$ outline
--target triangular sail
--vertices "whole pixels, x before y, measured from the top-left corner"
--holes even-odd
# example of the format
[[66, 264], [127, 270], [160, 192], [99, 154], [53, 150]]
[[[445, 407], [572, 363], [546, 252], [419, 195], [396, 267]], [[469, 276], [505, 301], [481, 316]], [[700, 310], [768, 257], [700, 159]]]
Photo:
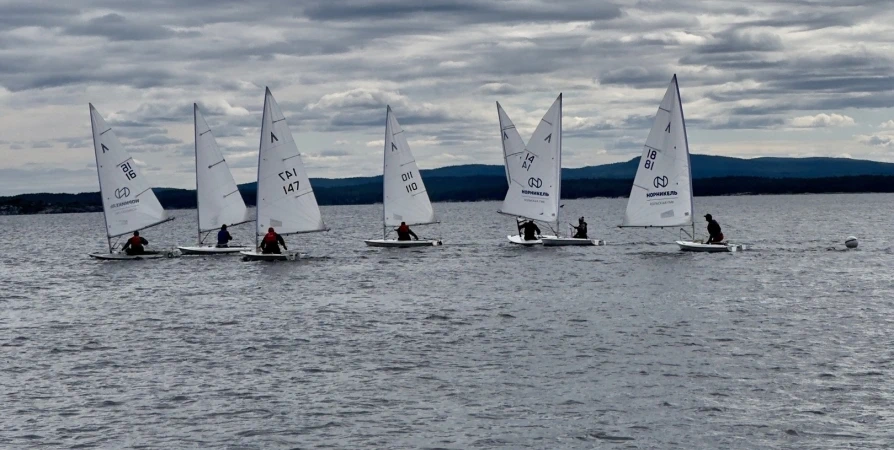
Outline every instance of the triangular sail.
[[561, 137], [562, 95], [560, 94], [538, 125], [520, 158], [507, 158], [506, 162], [510, 176], [509, 187], [500, 212], [546, 222], [558, 221], [561, 175]]
[[216, 229], [223, 225], [229, 225], [247, 222], [251, 220], [247, 208], [226, 162], [208, 125], [199, 111], [198, 106], [194, 103], [195, 141], [197, 194], [197, 201], [199, 233]]
[[633, 184], [622, 226], [661, 227], [691, 225], [693, 212], [689, 150], [682, 107], [676, 75], [674, 75], [657, 112], [653, 126], [648, 136]]
[[405, 221], [408, 225], [434, 223], [435, 218], [432, 206], [418, 168], [402, 129], [389, 105], [386, 114], [386, 128], [384, 153], [383, 190], [384, 226], [397, 226]]
[[141, 173], [133, 159], [124, 149], [113, 131], [94, 107], [90, 104], [91, 122], [98, 175], [108, 237], [112, 238], [126, 234], [170, 220], [151, 188], [149, 183]]
[[516, 165], [509, 160], [520, 159], [525, 150], [525, 145], [515, 126], [502, 107], [499, 102], [496, 102], [501, 132], [501, 138], [507, 182], [511, 184], [511, 179], [510, 168]]
[[279, 234], [291, 234], [326, 230], [316, 199], [296, 144], [282, 112], [268, 88], [266, 91], [260, 141], [257, 190], [257, 235], [266, 234], [268, 227], [274, 227]]

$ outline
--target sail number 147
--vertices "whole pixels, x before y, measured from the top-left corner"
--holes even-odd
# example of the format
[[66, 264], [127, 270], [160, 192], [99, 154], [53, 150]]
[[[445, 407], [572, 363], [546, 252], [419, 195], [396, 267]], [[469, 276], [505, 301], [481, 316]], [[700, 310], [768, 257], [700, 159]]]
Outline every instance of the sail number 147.
[[654, 150], [649, 150], [649, 152], [647, 153], [644, 165], [644, 168], [649, 170], [653, 170], [655, 165], [655, 161], [657, 157], [657, 152]]
[[294, 177], [297, 178], [297, 170], [293, 168], [280, 173], [278, 175], [283, 181], [287, 181], [288, 183], [282, 186], [285, 195], [291, 193], [298, 191], [300, 183], [297, 179], [294, 181], [289, 182], [290, 179]]

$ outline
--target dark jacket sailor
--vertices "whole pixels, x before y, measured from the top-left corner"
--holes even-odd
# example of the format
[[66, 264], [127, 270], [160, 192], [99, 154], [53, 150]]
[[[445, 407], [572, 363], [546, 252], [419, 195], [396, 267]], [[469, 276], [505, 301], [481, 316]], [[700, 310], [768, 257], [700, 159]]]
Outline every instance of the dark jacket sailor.
[[127, 240], [122, 249], [126, 254], [131, 255], [137, 255], [144, 254], [145, 252], [144, 246], [149, 244], [148, 240], [139, 236], [139, 231], [134, 231], [133, 236]]
[[228, 242], [232, 240], [232, 237], [228, 231], [226, 225], [222, 225], [222, 226], [217, 236], [217, 248], [224, 248], [228, 247]]
[[575, 229], [575, 233], [572, 237], [575, 238], [587, 239], [587, 224], [584, 219], [584, 217], [580, 217], [578, 226], [571, 226]]
[[281, 252], [279, 246], [280, 244], [286, 251], [288, 249], [281, 235], [275, 232], [273, 227], [269, 227], [267, 233], [262, 240], [261, 245], [262, 254], [280, 254]]
[[711, 214], [707, 214], [703, 217], [708, 221], [707, 230], [709, 235], [708, 244], [713, 243], [721, 243], [724, 239], [721, 229], [720, 225], [717, 221], [713, 219]]
[[405, 222], [401, 222], [401, 224], [396, 230], [398, 237], [397, 241], [406, 241], [411, 240], [410, 237], [411, 236], [416, 240], [418, 240], [418, 236], [413, 232]]
[[537, 240], [541, 232], [540, 230], [534, 222], [535, 221], [526, 221], [520, 226], [520, 230], [523, 234], [525, 240]]

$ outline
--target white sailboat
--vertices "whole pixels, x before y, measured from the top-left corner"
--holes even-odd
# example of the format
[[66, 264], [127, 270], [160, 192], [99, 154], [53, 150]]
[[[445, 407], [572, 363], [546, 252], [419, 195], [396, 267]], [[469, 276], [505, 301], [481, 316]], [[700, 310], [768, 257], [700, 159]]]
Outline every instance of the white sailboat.
[[383, 238], [363, 241], [369, 246], [378, 247], [426, 247], [442, 245], [440, 240], [405, 240], [387, 239], [389, 228], [398, 226], [403, 222], [410, 226], [437, 223], [433, 209], [419, 170], [402, 129], [390, 106], [387, 106], [386, 116], [383, 173]]
[[693, 220], [693, 202], [691, 169], [687, 135], [677, 79], [674, 75], [659, 107], [644, 148], [633, 184], [623, 222], [622, 227], [692, 227], [692, 234], [685, 231], [690, 239], [675, 241], [681, 250], [711, 252], [744, 250], [745, 246], [738, 244], [706, 244], [694, 241], [695, 227]]
[[[560, 219], [562, 122], [562, 97], [561, 93], [539, 123], [526, 147], [522, 142], [515, 127], [501, 106], [497, 103], [501, 129], [501, 137], [509, 186], [500, 213], [516, 216], [517, 225], [520, 224], [519, 218], [543, 222], [552, 227], [554, 223], [557, 229]], [[557, 246], [562, 245], [599, 245], [605, 243], [598, 240], [542, 235], [536, 240], [525, 240], [521, 234], [506, 236], [511, 243], [528, 246], [541, 244]]]
[[173, 220], [162, 207], [145, 177], [141, 174], [132, 157], [126, 152], [113, 131], [92, 104], [89, 105], [98, 177], [103, 206], [109, 252], [89, 254], [94, 258], [104, 260], [135, 260], [177, 256], [173, 250], [147, 251], [139, 255], [129, 255], [117, 249], [117, 241], [113, 244], [112, 240], [123, 236]]
[[207, 123], [199, 111], [197, 104], [194, 104], [194, 118], [198, 225], [198, 245], [177, 247], [186, 255], [204, 255], [233, 254], [243, 251], [250, 251], [252, 247], [235, 245], [224, 247], [203, 244], [204, 239], [211, 233], [220, 229], [221, 225], [234, 226], [252, 221], [247, 208], [225, 160]]
[[261, 132], [257, 181], [257, 194], [255, 250], [240, 252], [246, 260], [291, 260], [297, 258], [297, 251], [287, 251], [281, 254], [264, 254], [258, 251], [258, 238], [267, 233], [268, 227], [275, 228], [276, 232], [281, 235], [328, 231], [322, 219], [321, 213], [295, 141], [280, 108], [268, 88], [266, 90]]

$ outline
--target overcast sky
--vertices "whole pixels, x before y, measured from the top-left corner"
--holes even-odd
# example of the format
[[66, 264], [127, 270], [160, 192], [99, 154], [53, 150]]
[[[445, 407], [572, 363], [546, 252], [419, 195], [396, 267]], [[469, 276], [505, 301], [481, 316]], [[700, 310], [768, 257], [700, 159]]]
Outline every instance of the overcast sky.
[[894, 9], [888, 1], [854, 0], [746, 1], [440, 0], [254, 0], [70, 0], [54, 2], [0, 0], [0, 195], [28, 192], [73, 192], [98, 190], [87, 102], [92, 102], [113, 128], [154, 186], [194, 187], [192, 103], [198, 102], [239, 183], [254, 180], [264, 87], [268, 85], [285, 112], [311, 178], [380, 174], [386, 103], [391, 105], [404, 128], [420, 168], [471, 163], [502, 164], [496, 101], [500, 101], [526, 140], [559, 92], [564, 92], [564, 166], [575, 167], [626, 160], [640, 153], [656, 109], [673, 74], [678, 74], [692, 153], [737, 156], [845, 156], [885, 161], [894, 161]]

